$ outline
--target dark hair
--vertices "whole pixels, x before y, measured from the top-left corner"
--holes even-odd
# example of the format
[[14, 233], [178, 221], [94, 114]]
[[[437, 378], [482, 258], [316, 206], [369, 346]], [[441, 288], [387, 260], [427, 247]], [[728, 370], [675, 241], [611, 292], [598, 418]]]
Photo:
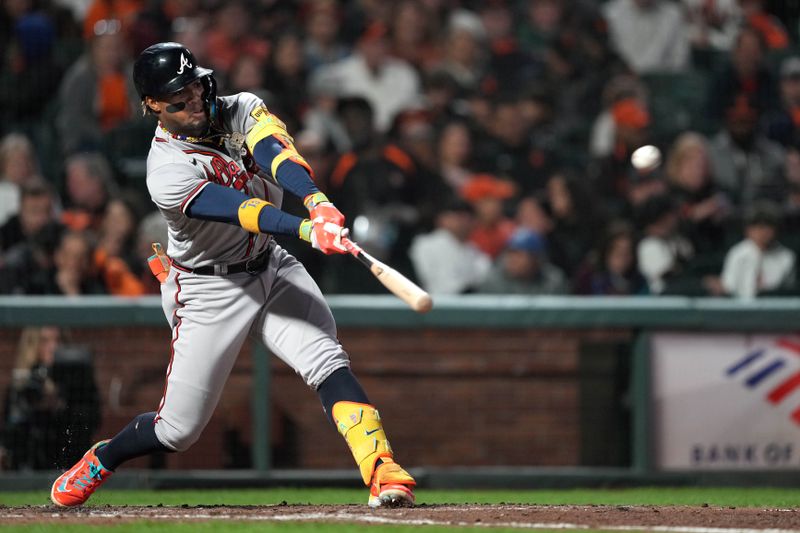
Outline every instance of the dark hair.
[[20, 199], [22, 200], [33, 197], [41, 197], [45, 196], [52, 197], [53, 192], [51, 187], [44, 180], [37, 178], [26, 181], [20, 188]]
[[678, 207], [674, 199], [668, 194], [660, 194], [649, 198], [637, 209], [636, 216], [636, 221], [638, 226], [643, 229], [659, 221], [665, 216], [676, 211]]
[[766, 200], [757, 201], [745, 211], [745, 215], [744, 219], [745, 227], [756, 225], [766, 225], [778, 229], [781, 224], [783, 216], [781, 209], [776, 203]]

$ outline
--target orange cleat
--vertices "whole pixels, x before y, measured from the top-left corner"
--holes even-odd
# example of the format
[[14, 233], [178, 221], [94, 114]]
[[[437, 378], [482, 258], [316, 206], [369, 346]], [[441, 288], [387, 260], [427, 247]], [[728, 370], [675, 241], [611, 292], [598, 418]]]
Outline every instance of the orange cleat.
[[382, 458], [383, 463], [376, 468], [371, 485], [368, 505], [373, 508], [382, 507], [412, 507], [416, 501], [413, 491], [416, 482], [400, 465], [387, 458]]
[[65, 507], [79, 506], [85, 503], [94, 491], [114, 473], [103, 466], [95, 454], [96, 449], [108, 443], [108, 440], [103, 440], [91, 447], [78, 462], [69, 470], [56, 479], [51, 488], [51, 501], [58, 506]]

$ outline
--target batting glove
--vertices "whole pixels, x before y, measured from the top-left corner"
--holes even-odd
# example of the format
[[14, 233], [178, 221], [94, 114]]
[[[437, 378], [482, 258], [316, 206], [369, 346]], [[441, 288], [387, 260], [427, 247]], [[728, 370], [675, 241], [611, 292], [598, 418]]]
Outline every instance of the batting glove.
[[349, 235], [349, 229], [344, 228], [339, 225], [326, 221], [320, 217], [315, 220], [306, 219], [301, 223], [299, 231], [300, 238], [311, 243], [312, 247], [322, 252], [327, 255], [348, 253], [341, 240]]
[[329, 200], [324, 193], [318, 192], [309, 195], [304, 198], [304, 204], [309, 211], [311, 220], [316, 220], [321, 217], [325, 222], [329, 222], [339, 226], [344, 226], [345, 218], [343, 214]]

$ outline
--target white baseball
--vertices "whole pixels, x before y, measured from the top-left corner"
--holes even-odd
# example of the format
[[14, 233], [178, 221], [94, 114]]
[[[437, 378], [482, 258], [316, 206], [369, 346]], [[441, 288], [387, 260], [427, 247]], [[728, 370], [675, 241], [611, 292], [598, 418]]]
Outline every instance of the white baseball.
[[662, 160], [660, 150], [656, 147], [652, 145], [645, 145], [635, 150], [631, 157], [631, 163], [637, 170], [644, 171], [652, 171], [660, 166]]

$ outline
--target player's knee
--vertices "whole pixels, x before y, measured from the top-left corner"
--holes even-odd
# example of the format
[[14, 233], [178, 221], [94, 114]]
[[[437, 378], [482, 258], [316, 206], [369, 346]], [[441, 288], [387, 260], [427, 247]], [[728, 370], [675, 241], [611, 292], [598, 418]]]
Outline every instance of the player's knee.
[[162, 419], [156, 425], [156, 434], [160, 442], [169, 449], [176, 452], [182, 452], [188, 450], [199, 438], [202, 431], [202, 427], [198, 428], [183, 426], [185, 427], [177, 427], [163, 422]]

